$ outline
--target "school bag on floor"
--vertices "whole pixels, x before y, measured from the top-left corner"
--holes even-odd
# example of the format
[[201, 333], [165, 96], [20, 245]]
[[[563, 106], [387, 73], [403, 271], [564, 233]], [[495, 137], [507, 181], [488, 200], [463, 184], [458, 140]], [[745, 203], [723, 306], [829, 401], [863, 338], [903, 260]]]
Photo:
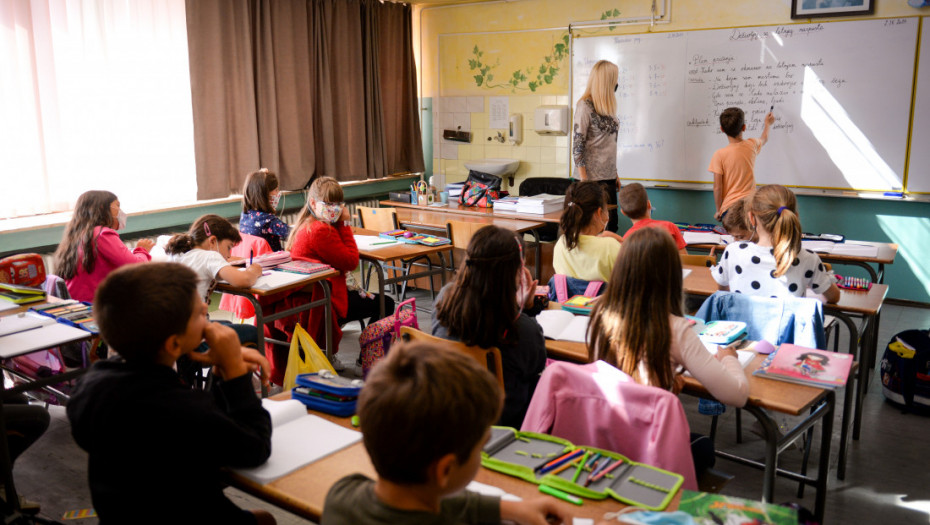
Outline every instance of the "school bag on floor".
[[415, 298], [411, 298], [397, 305], [394, 314], [372, 323], [362, 331], [359, 338], [360, 350], [360, 360], [362, 364], [363, 376], [367, 376], [368, 372], [380, 359], [384, 357], [394, 340], [400, 337], [400, 330], [402, 326], [408, 326], [419, 329], [418, 321], [416, 313]]
[[895, 335], [888, 344], [881, 361], [881, 378], [883, 395], [891, 402], [904, 406], [906, 411], [912, 409], [930, 415], [930, 330], [906, 330]]

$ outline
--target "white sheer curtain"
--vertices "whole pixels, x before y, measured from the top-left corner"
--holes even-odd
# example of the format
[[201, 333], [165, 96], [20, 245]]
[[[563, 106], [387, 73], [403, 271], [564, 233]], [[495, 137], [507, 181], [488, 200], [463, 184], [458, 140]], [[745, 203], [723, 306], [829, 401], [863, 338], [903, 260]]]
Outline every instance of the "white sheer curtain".
[[1, 0], [0, 5], [0, 219], [70, 209], [79, 194], [92, 188], [115, 192], [128, 212], [196, 200], [196, 181], [185, 7], [185, 0]]

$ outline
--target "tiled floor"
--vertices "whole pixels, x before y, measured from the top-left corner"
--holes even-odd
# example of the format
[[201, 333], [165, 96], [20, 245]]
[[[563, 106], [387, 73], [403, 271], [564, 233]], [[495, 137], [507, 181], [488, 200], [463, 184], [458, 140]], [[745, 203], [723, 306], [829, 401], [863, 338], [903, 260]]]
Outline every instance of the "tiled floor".
[[[930, 474], [929, 445], [925, 444], [930, 419], [916, 415], [904, 415], [896, 408], [884, 402], [877, 376], [873, 375], [864, 408], [861, 440], [851, 443], [846, 481], [835, 480], [837, 436], [834, 440], [826, 513], [827, 523], [862, 523], [913, 524], [930, 522]], [[74, 444], [63, 408], [51, 406], [52, 424], [47, 433], [16, 462], [15, 477], [20, 493], [43, 504], [43, 516], [60, 520], [65, 511], [92, 507], [86, 480], [86, 455]], [[879, 342], [880, 352], [892, 335], [904, 329], [930, 327], [930, 310], [889, 305], [884, 308]], [[756, 499], [761, 496], [761, 472], [719, 459], [716, 468], [737, 476], [722, 491], [726, 494]], [[273, 512], [281, 524], [310, 523], [305, 520], [274, 508], [234, 489], [227, 489], [228, 494], [243, 508], [266, 508]], [[804, 499], [797, 499], [797, 484], [784, 479], [777, 479], [775, 502], [797, 501], [813, 510], [814, 490], [807, 488]], [[353, 322], [346, 329], [339, 358], [348, 365], [350, 375], [358, 352], [358, 326]], [[733, 414], [731, 409], [724, 415], [719, 428], [718, 448], [736, 447]], [[748, 431], [753, 417], [744, 417], [744, 443], [737, 447], [748, 455], [762, 456], [762, 439]], [[682, 396], [694, 430], [701, 433], [709, 431], [709, 419], [696, 413], [696, 398]], [[781, 465], [793, 468], [800, 460], [800, 452], [787, 450], [782, 456]], [[429, 305], [429, 294], [418, 294], [417, 299], [421, 307]], [[420, 327], [429, 328], [429, 315], [420, 312]], [[815, 436], [815, 445], [811, 464], [815, 466], [819, 431]], [[84, 519], [73, 523], [95, 524], [97, 519]], [[837, 428], [841, 407], [837, 407]]]

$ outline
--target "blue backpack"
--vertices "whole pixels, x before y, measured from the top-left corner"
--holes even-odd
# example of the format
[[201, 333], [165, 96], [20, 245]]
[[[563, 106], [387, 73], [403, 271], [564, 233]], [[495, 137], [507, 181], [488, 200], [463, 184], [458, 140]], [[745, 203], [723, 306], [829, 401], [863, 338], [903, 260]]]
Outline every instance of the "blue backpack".
[[930, 332], [926, 330], [906, 330], [895, 335], [886, 347], [881, 363], [881, 378], [883, 394], [889, 401], [904, 407], [905, 411], [913, 411], [930, 414]]

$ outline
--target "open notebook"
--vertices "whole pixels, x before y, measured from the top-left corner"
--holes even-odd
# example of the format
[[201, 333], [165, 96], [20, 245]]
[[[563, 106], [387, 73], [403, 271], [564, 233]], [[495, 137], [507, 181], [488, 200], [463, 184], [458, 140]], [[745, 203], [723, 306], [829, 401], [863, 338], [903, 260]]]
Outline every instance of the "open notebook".
[[270, 413], [272, 421], [272, 454], [266, 463], [256, 468], [242, 469], [235, 469], [236, 472], [261, 484], [266, 484], [297, 469], [360, 441], [362, 433], [344, 427], [314, 415], [308, 415], [306, 406], [295, 400], [277, 401], [262, 399], [263, 407]]
[[588, 325], [589, 317], [584, 315], [576, 315], [565, 310], [543, 310], [536, 318], [537, 323], [541, 326], [545, 337], [552, 339], [584, 343], [586, 342], [585, 336]]

